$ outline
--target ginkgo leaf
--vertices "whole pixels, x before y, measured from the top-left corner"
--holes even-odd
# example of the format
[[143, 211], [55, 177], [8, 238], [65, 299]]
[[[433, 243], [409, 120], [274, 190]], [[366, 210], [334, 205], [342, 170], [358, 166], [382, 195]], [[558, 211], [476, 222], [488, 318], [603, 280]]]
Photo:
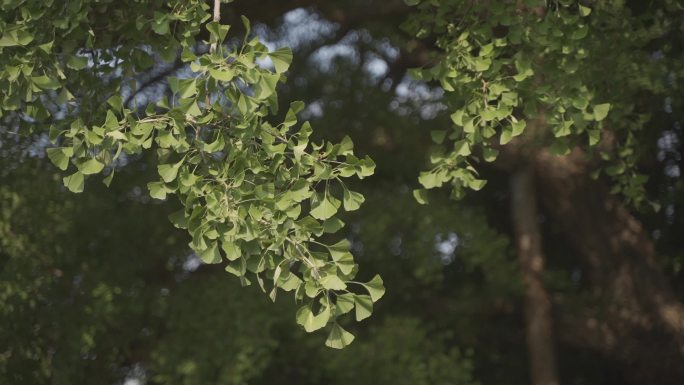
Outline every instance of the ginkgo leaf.
[[200, 259], [204, 262], [208, 264], [215, 264], [221, 262], [221, 257], [218, 251], [217, 244], [216, 242], [212, 242], [210, 247], [206, 249], [201, 251], [199, 254]]
[[63, 183], [71, 192], [78, 193], [82, 192], [84, 188], [84, 175], [80, 171], [76, 171], [76, 172], [70, 175], [63, 178]]
[[277, 73], [282, 73], [287, 71], [291, 62], [293, 57], [292, 52], [290, 48], [284, 47], [278, 49], [275, 51], [268, 54], [274, 66]]
[[326, 233], [335, 233], [339, 230], [344, 227], [344, 222], [337, 218], [333, 217], [328, 219], [323, 222], [323, 231]]
[[332, 327], [328, 337], [325, 343], [326, 346], [337, 349], [341, 349], [347, 346], [353, 342], [355, 337], [344, 329], [338, 324], [334, 323]]
[[353, 211], [359, 209], [361, 205], [365, 200], [364, 196], [360, 193], [351, 191], [347, 189], [344, 189], [343, 194], [343, 203], [345, 211]]
[[340, 201], [334, 197], [328, 194], [323, 194], [323, 195], [314, 200], [312, 198], [312, 208], [310, 212], [313, 217], [320, 220], [324, 220], [329, 218], [336, 214], [340, 206]]
[[352, 272], [355, 265], [353, 257], [350, 251], [342, 254], [333, 254], [333, 259], [336, 265], [343, 274], [349, 274]]
[[373, 279], [366, 283], [361, 283], [366, 289], [370, 295], [373, 302], [376, 302], [384, 295], [385, 291], [382, 278], [377, 274]]
[[66, 170], [68, 166], [70, 158], [73, 154], [73, 150], [70, 146], [65, 148], [50, 148], [46, 149], [48, 157], [55, 166], [62, 170]]
[[422, 205], [428, 204], [427, 191], [428, 190], [422, 189], [414, 189], [412, 193], [414, 197], [419, 204], [424, 204]]
[[346, 289], [346, 284], [336, 275], [328, 275], [320, 279], [321, 285], [325, 288], [329, 290], [342, 290]]
[[232, 70], [228, 68], [224, 67], [219, 67], [221, 68], [210, 68], [209, 71], [210, 76], [215, 79], [221, 81], [228, 82], [226, 81], [231, 81], [235, 76], [235, 72]]
[[103, 163], [95, 159], [90, 159], [78, 165], [79, 170], [85, 175], [95, 174], [101, 172], [104, 167]]
[[157, 166], [158, 172], [162, 179], [167, 183], [173, 182], [177, 177], [179, 169], [183, 162], [181, 162], [174, 164], [162, 164]]
[[346, 293], [337, 296], [335, 305], [336, 309], [336, 314], [339, 315], [347, 313], [353, 309], [355, 304], [354, 299], [355, 295], [351, 293]]
[[163, 182], [151, 182], [147, 184], [147, 186], [151, 197], [153, 198], [162, 200], [166, 198], [167, 191], [166, 187]]
[[304, 327], [305, 331], [312, 332], [320, 329], [326, 326], [330, 317], [330, 307], [323, 307], [319, 314], [314, 315], [310, 305], [305, 305], [298, 310], [296, 317], [297, 323]]
[[371, 297], [367, 295], [355, 295], [354, 300], [356, 312], [355, 313], [357, 322], [367, 318], [372, 314], [373, 308], [373, 301]]
[[605, 119], [607, 117], [611, 107], [611, 104], [607, 103], [603, 103], [605, 104], [601, 104], [594, 106], [593, 110], [594, 114], [594, 117], [596, 121], [601, 121]]

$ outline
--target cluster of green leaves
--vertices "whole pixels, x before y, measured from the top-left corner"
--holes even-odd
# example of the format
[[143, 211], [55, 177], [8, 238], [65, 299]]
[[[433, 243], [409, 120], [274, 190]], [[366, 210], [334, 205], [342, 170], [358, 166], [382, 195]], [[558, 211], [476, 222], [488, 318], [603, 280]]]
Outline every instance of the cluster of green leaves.
[[[208, 4], [198, 1], [171, 1], [167, 6], [155, 1], [138, 1], [128, 10], [109, 9], [97, 2], [82, 1], [65, 4], [15, 1], [3, 6], [13, 24], [6, 22], [2, 29], [0, 64], [7, 64], [0, 77], [9, 90], [1, 108], [6, 111], [17, 111], [28, 124], [44, 123], [55, 146], [46, 150], [51, 162], [69, 174], [63, 178], [64, 185], [73, 192], [82, 192], [87, 176], [108, 171], [104, 184], [111, 184], [121, 154], [139, 154], [148, 149], [156, 148], [160, 180], [147, 184], [151, 197], [164, 200], [169, 194], [176, 194], [185, 208], [169, 216], [176, 227], [187, 229], [192, 238], [190, 247], [207, 264], [224, 263], [226, 271], [239, 277], [242, 284], [248, 286], [253, 278], [274, 302], [278, 291], [291, 291], [303, 305], [297, 313], [297, 321], [308, 333], [331, 325], [327, 346], [340, 349], [353, 341], [353, 336], [337, 324], [337, 317], [354, 309], [358, 321], [370, 316], [374, 304], [385, 292], [379, 275], [366, 283], [353, 281], [358, 269], [345, 239], [331, 245], [319, 242], [319, 237], [339, 231], [345, 224], [334, 215], [340, 210], [358, 210], [365, 197], [348, 189], [342, 178], [354, 176], [362, 178], [372, 175], [375, 165], [371, 159], [354, 157], [352, 141], [346, 136], [340, 143], [310, 143], [311, 127], [308, 122], [298, 124], [297, 115], [305, 106], [300, 102], [292, 103], [283, 121], [275, 127], [265, 119], [278, 108], [276, 88], [290, 64], [293, 55], [287, 47], [271, 51], [256, 38], [250, 39], [250, 23], [244, 16], [245, 38], [239, 48], [233, 49], [224, 44], [230, 26], [209, 21]], [[142, 108], [130, 109], [121, 96], [121, 78], [115, 72], [134, 73], [151, 61], [145, 45], [169, 62], [182, 50], [180, 60], [190, 67], [189, 76], [167, 78], [172, 94]], [[98, 13], [113, 14], [108, 23], [125, 25], [133, 32], [115, 28], [103, 36], [96, 32]], [[211, 49], [201, 55], [196, 39], [202, 25], [206, 25]], [[124, 21], [132, 10], [140, 12], [133, 22]], [[88, 92], [107, 93], [106, 101]], [[273, 71], [259, 64], [270, 59]], [[113, 81], [99, 88], [109, 74]], [[75, 98], [72, 89], [85, 90]], [[71, 18], [62, 22], [61, 15]]]
[[[68, 119], [58, 119], [77, 111], [94, 118], [102, 112], [101, 103], [120, 89], [123, 77], [115, 75], [120, 74], [127, 76], [149, 69], [154, 65], [154, 57], [150, 53], [150, 48], [167, 61], [173, 60], [182, 42], [189, 45], [197, 33], [206, 14], [206, 5], [201, 1], [168, 1], [157, 0], [128, 2], [81, 0], [68, 1], [7, 0], [0, 5], [3, 17], [0, 21], [0, 85], [5, 91], [0, 102], [0, 114], [5, 115], [12, 110], [21, 117], [20, 124], [23, 131], [31, 131], [52, 120], [62, 120], [61, 126], [70, 124]], [[169, 31], [173, 24], [173, 34]]]
[[[420, 175], [419, 181], [425, 189], [451, 184], [454, 198], [461, 198], [467, 188], [479, 191], [486, 182], [478, 177], [474, 162], [492, 162], [496, 160], [501, 146], [508, 144], [512, 139], [527, 132], [523, 145], [545, 148], [557, 155], [567, 155], [574, 147], [597, 148], [608, 116], [614, 109], [616, 95], [602, 95], [599, 90], [605, 76], [592, 69], [604, 55], [607, 44], [612, 44], [610, 38], [597, 36], [602, 25], [613, 20], [614, 9], [610, 9], [599, 16], [600, 23], [593, 18], [594, 10], [575, 0], [542, 1], [538, 0], [486, 2], [443, 0], [423, 1], [413, 0], [406, 3], [419, 6], [421, 16], [408, 21], [404, 26], [418, 37], [437, 35], [437, 46], [444, 52], [441, 61], [430, 69], [415, 69], [412, 74], [419, 79], [437, 81], [445, 91], [453, 125], [452, 129], [432, 131], [432, 139], [438, 145], [430, 157], [432, 168]], [[627, 198], [637, 201], [643, 198], [644, 176], [626, 166], [625, 156], [634, 164], [633, 136], [626, 135], [619, 151], [602, 153], [603, 159], [609, 161], [605, 172], [617, 180]], [[636, 119], [631, 110], [621, 107], [615, 119]], [[421, 203], [426, 201], [426, 190], [415, 190], [414, 195]], [[617, 25], [611, 30], [617, 33], [622, 27]]]
[[[434, 235], [455, 222], [475, 235], [474, 241], [493, 251], [488, 254], [502, 262], [501, 236], [479, 231], [482, 221], [466, 216], [470, 209], [446, 210], [441, 205], [417, 206], [405, 191], [388, 200], [405, 182], [377, 185], [382, 179], [364, 180], [367, 216], [359, 211], [344, 214], [346, 223], [360, 224], [354, 217], [372, 218], [354, 238], [354, 244], [364, 246], [363, 268], [371, 270], [383, 267], [383, 279], [394, 288], [382, 298], [382, 310], [370, 321], [348, 326], [357, 337], [352, 346], [339, 351], [323, 347], [324, 336], [311, 337], [288, 318], [297, 309], [291, 301], [266, 302], [257, 284], [241, 289], [237, 279], [227, 279], [219, 265], [202, 266], [190, 273], [184, 269], [186, 233], [167, 224], [166, 212], [178, 205], [174, 199], [151, 205], [130, 192], [130, 185], [143, 185], [156, 171], [152, 152], [117, 172], [116, 181], [110, 188], [95, 182], [81, 194], [72, 194], [55, 183], [60, 172], [46, 159], [30, 158], [16, 166], [16, 157], [0, 155], [0, 280], [0, 333], [4, 354], [0, 354], [0, 376], [13, 384], [82, 383], [95, 376], [105, 383], [125, 382], [131, 363], [143, 357], [147, 383], [218, 384], [235, 385], [272, 382], [306, 384], [344, 384], [354, 377], [359, 384], [389, 383], [422, 384], [442, 383], [477, 384], [456, 379], [472, 376], [475, 356], [459, 354], [453, 339], [437, 325], [456, 325], [457, 335], [479, 341], [490, 333], [467, 327], [470, 318], [445, 307], [434, 307], [435, 313], [424, 314], [430, 299], [441, 299], [462, 309], [472, 303], [495, 303], [475, 299], [465, 277], [441, 280], [445, 269], [434, 257]], [[400, 259], [389, 253], [387, 243], [398, 227], [404, 230], [402, 246], [408, 253]], [[501, 328], [493, 322], [471, 322], [488, 330]], [[488, 281], [480, 294], [498, 286]], [[464, 252], [481, 256], [467, 245]], [[339, 231], [352, 233], [349, 225]], [[406, 117], [396, 116], [399, 125]], [[377, 367], [386, 368], [379, 376]]]

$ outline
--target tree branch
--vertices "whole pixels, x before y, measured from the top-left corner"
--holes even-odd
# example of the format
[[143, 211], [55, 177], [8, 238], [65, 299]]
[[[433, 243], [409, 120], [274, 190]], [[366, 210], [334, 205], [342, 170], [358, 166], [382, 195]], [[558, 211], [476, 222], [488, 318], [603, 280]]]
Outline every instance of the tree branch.
[[[213, 21], [216, 22], [220, 22], [221, 12], [221, 0], [214, 0], [213, 13]], [[218, 46], [218, 37], [217, 40], [212, 43], [210, 47], [210, 52], [212, 53], [216, 52], [216, 50]]]

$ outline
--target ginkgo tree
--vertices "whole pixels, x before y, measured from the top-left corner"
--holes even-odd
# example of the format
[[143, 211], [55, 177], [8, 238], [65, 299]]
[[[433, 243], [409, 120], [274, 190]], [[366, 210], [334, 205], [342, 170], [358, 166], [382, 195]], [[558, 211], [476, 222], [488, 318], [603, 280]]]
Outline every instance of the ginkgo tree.
[[[414, 69], [411, 74], [418, 79], [438, 82], [445, 92], [453, 128], [431, 132], [432, 140], [439, 146], [430, 156], [431, 169], [421, 173], [419, 181], [425, 189], [451, 185], [454, 198], [461, 198], [467, 189], [480, 190], [487, 182], [478, 176], [474, 161], [495, 162], [503, 146], [527, 132], [525, 142], [560, 156], [570, 154], [573, 148], [597, 149], [608, 116], [634, 122], [621, 129], [626, 138], [616, 149], [602, 152], [603, 167], [596, 170], [595, 177], [602, 171], [614, 180], [616, 191], [620, 192], [630, 201], [639, 205], [647, 202], [643, 186], [647, 178], [634, 167], [637, 158], [634, 132], [639, 130], [644, 118], [632, 104], [620, 103], [613, 107], [615, 96], [602, 94], [605, 77], [597, 74], [604, 62], [603, 52], [620, 39], [623, 7], [609, 2], [591, 7], [575, 0], [475, 2], [410, 0], [405, 3], [418, 7], [418, 15], [405, 22], [405, 28], [418, 37], [437, 36], [436, 45], [444, 54], [435, 66]], [[638, 65], [637, 53], [627, 50], [623, 56], [614, 58], [624, 70], [619, 75], [639, 79], [643, 76], [656, 75], [659, 64]], [[658, 29], [634, 32], [632, 44], [636, 46], [659, 33]], [[413, 191], [416, 198], [423, 203], [427, 201], [426, 189]], [[602, 36], [591, 35], [591, 30], [603, 30], [610, 24], [609, 33], [601, 32]], [[594, 8], [599, 15], [591, 15]]]
[[[284, 82], [293, 55], [287, 47], [271, 49], [252, 34], [249, 20], [243, 17], [239, 36], [220, 20], [220, 0], [69, 0], [3, 0], [0, 4], [0, 118], [21, 133], [47, 133], [52, 143], [46, 154], [63, 173], [64, 186], [77, 194], [98, 174], [108, 186], [128, 158], [148, 151], [156, 153], [159, 178], [147, 184], [152, 199], [178, 198], [184, 209], [168, 215], [173, 225], [187, 230], [192, 239], [190, 246], [206, 264], [222, 264], [246, 286], [255, 281], [274, 301], [279, 291], [290, 291], [302, 304], [295, 318], [309, 332], [328, 327], [328, 346], [342, 348], [354, 338], [337, 323], [338, 317], [351, 312], [357, 321], [368, 317], [385, 290], [379, 275], [367, 282], [354, 281], [358, 268], [351, 253], [349, 240], [323, 243], [345, 225], [335, 214], [359, 209], [365, 198], [347, 186], [348, 177], [366, 178], [375, 171], [372, 159], [354, 155], [352, 141], [347, 136], [338, 143], [311, 141], [312, 125], [298, 120], [305, 105], [292, 102], [282, 121], [274, 122], [278, 107], [277, 87]], [[420, 203], [428, 203], [428, 190], [449, 184], [454, 198], [485, 186], [480, 163], [495, 162], [504, 151], [524, 145], [536, 152], [547, 151], [563, 156], [578, 148], [602, 163], [594, 173], [611, 176], [615, 189], [637, 205], [648, 201], [643, 188], [646, 178], [634, 167], [639, 157], [635, 139], [647, 116], [636, 107], [633, 96], [646, 88], [661, 88], [662, 64], [641, 61], [647, 42], [663, 33], [659, 23], [642, 28], [619, 1], [529, 0], [517, 1], [406, 0], [413, 10], [403, 27], [418, 39], [433, 39], [437, 60], [411, 72], [414, 78], [440, 85], [453, 125], [431, 133], [436, 148], [430, 153], [430, 169], [420, 174], [414, 196]], [[135, 75], [153, 70], [158, 62], [171, 63], [186, 70], [164, 78], [171, 95], [150, 95], [152, 102], [139, 105], [137, 96], [144, 88]], [[624, 52], [605, 61], [604, 51], [621, 43]], [[622, 87], [619, 92], [605, 86], [606, 78]], [[602, 136], [613, 136], [609, 146], [600, 147]], [[665, 0], [667, 8], [678, 4]]]
[[[244, 38], [238, 46], [225, 43], [231, 26], [220, 24], [220, 1], [216, 0], [213, 7], [201, 0], [116, 2], [118, 1], [5, 1], [0, 7], [4, 15], [0, 29], [0, 84], [6, 91], [2, 97], [2, 114], [15, 116], [22, 131], [46, 130], [54, 146], [47, 149], [48, 158], [65, 173], [63, 184], [74, 193], [82, 192], [88, 178], [105, 173], [103, 182], [109, 186], [123, 157], [156, 150], [159, 180], [148, 183], [150, 197], [162, 200], [173, 194], [182, 203], [183, 209], [168, 216], [173, 224], [188, 231], [192, 239], [190, 246], [204, 263], [212, 264], [225, 263], [225, 270], [247, 285], [254, 281], [275, 301], [278, 291], [292, 292], [302, 306], [295, 317], [308, 333], [330, 326], [326, 345], [341, 349], [355, 338], [336, 322], [338, 317], [355, 309], [355, 319], [360, 321], [371, 315], [373, 304], [385, 294], [382, 279], [378, 276], [367, 282], [353, 281], [358, 269], [346, 239], [330, 245], [319, 242], [322, 235], [339, 231], [345, 224], [335, 216], [339, 210], [356, 211], [364, 201], [364, 196], [347, 188], [344, 178], [372, 176], [375, 165], [371, 159], [354, 156], [352, 139], [346, 137], [339, 143], [311, 143], [312, 128], [308, 122], [299, 122], [297, 115], [305, 106], [300, 102], [292, 103], [283, 121], [274, 126], [266, 119], [279, 108], [276, 89], [293, 58], [289, 47], [270, 50], [250, 33], [250, 22], [243, 16]], [[177, 50], [190, 71], [187, 76], [166, 78], [173, 96], [163, 97], [143, 107], [124, 102], [124, 93], [136, 91], [131, 75], [151, 67], [155, 59], [174, 61]], [[208, 41], [201, 41], [199, 34], [204, 31]]]

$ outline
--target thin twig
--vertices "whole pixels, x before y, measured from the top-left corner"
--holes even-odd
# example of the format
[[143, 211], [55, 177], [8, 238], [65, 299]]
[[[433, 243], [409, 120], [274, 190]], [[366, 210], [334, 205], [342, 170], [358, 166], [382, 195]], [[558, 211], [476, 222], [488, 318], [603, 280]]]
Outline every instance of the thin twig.
[[[220, 6], [221, 0], [214, 0], [213, 15], [213, 21], [215, 22], [219, 22], [220, 20]], [[217, 40], [212, 43], [210, 48], [210, 52], [212, 53], [216, 52], [218, 45], [218, 37], [216, 37]]]

